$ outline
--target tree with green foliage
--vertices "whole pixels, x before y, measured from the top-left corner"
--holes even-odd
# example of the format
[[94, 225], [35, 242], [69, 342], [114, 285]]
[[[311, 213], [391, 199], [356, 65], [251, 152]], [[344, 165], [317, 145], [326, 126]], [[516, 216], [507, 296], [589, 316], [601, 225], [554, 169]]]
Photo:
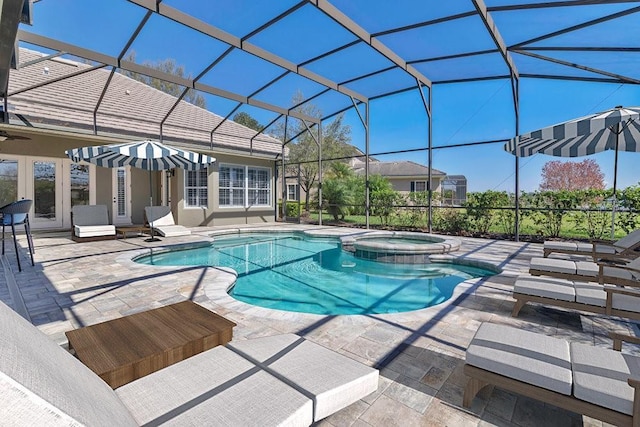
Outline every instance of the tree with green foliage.
[[[305, 206], [309, 206], [310, 195], [318, 182], [319, 177], [318, 160], [319, 147], [313, 136], [307, 131], [307, 127], [299, 120], [290, 120], [286, 134], [288, 138], [299, 135], [294, 142], [288, 145], [289, 151], [289, 164], [300, 164], [300, 187], [305, 193]], [[351, 138], [351, 128], [344, 123], [344, 115], [340, 114], [333, 121], [322, 128], [322, 159], [328, 159], [352, 156], [356, 155], [358, 150], [350, 144]], [[314, 104], [306, 103], [294, 110], [312, 117], [321, 118], [321, 112]], [[282, 122], [275, 132], [284, 142], [285, 129]], [[303, 99], [302, 93], [298, 93], [293, 98], [292, 103], [297, 106]], [[323, 162], [323, 170], [331, 166], [332, 161]], [[317, 131], [317, 128], [308, 123], [309, 128], [313, 131]]]
[[257, 131], [261, 131], [263, 127], [258, 121], [249, 114], [245, 112], [239, 112], [233, 116], [233, 121], [249, 128]]
[[535, 211], [532, 215], [534, 219], [546, 236], [554, 237], [558, 237], [562, 228], [563, 220], [568, 212], [577, 207], [580, 200], [574, 191], [562, 190], [564, 191], [543, 191], [535, 192], [531, 195], [530, 200], [533, 207], [541, 210]]
[[405, 203], [401, 194], [395, 191], [390, 181], [386, 178], [379, 175], [372, 175], [369, 177], [370, 199], [370, 204], [371, 214], [374, 215], [379, 216], [382, 224], [388, 226], [391, 215], [397, 212], [397, 205]]
[[[121, 70], [122, 74], [128, 77], [141, 82], [156, 89], [169, 94], [177, 98], [181, 95], [185, 88], [182, 86], [174, 83], [126, 70]], [[145, 61], [141, 64], [153, 69], [179, 77], [189, 79], [193, 78], [190, 74], [186, 74], [185, 69], [183, 65], [177, 65], [174, 59], [169, 58], [162, 61], [155, 62], [149, 61]], [[189, 89], [187, 93], [183, 99], [188, 102], [202, 108], [206, 108], [206, 100], [203, 96], [193, 89]], [[132, 50], [123, 60], [136, 63], [136, 52]]]
[[349, 212], [349, 208], [353, 203], [353, 182], [356, 178], [352, 170], [345, 163], [333, 163], [330, 168], [324, 181], [322, 190], [323, 204], [329, 214], [333, 216], [334, 220], [344, 219], [345, 214]]
[[467, 215], [478, 233], [487, 234], [495, 220], [496, 210], [491, 208], [507, 206], [509, 202], [509, 195], [505, 192], [488, 190], [484, 192], [474, 192], [468, 194], [467, 202], [463, 205], [466, 207]]
[[638, 228], [638, 214], [640, 211], [640, 182], [638, 185], [634, 185], [618, 191], [617, 199], [617, 203], [620, 210], [616, 212], [616, 224], [622, 228], [627, 234]]

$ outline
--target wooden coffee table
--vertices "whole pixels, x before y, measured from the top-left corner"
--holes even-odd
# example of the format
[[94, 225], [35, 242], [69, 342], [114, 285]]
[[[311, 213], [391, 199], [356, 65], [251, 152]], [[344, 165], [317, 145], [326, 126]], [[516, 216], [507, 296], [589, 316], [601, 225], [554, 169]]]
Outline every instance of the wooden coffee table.
[[125, 226], [116, 226], [116, 236], [120, 236], [121, 238], [126, 239], [128, 233], [136, 233], [137, 237], [142, 233], [149, 233], [151, 229], [147, 226], [143, 225], [129, 225]]
[[83, 363], [97, 374], [114, 389], [129, 382], [216, 346], [228, 343], [232, 338], [232, 329], [236, 324], [191, 301], [182, 302], [66, 332], [70, 348]]

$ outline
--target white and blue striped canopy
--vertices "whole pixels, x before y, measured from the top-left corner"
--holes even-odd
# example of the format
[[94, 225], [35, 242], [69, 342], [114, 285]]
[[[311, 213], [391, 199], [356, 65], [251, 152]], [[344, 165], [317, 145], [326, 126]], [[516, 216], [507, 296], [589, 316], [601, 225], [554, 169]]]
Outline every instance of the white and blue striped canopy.
[[151, 140], [103, 146], [91, 146], [72, 149], [66, 151], [67, 156], [75, 162], [86, 161], [104, 167], [117, 167], [130, 166], [151, 171], [167, 170], [174, 168], [181, 168], [187, 170], [197, 170], [203, 168], [216, 161], [215, 158], [202, 154], [170, 147]]
[[505, 150], [521, 157], [531, 156], [538, 153], [562, 157], [579, 157], [617, 148], [620, 151], [640, 152], [640, 107], [632, 107], [628, 108], [616, 107], [614, 109], [580, 118], [522, 135], [512, 139], [504, 146]]

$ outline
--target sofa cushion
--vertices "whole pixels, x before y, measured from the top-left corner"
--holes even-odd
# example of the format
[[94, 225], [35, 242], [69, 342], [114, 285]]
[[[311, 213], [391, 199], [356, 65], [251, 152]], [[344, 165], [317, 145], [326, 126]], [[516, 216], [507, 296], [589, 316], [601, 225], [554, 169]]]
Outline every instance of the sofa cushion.
[[308, 425], [312, 423], [313, 409], [311, 400], [224, 346], [218, 346], [118, 388], [116, 392], [140, 424], [199, 425], [240, 426], [249, 425]]
[[541, 277], [526, 275], [521, 275], [516, 280], [514, 286], [514, 292], [529, 295], [539, 296], [558, 300], [569, 301], [575, 301], [575, 291], [572, 281], [555, 278]]
[[75, 235], [78, 237], [92, 237], [101, 236], [116, 235], [116, 229], [114, 225], [104, 225], [84, 226], [74, 225]]
[[466, 352], [466, 363], [476, 367], [530, 384], [568, 395], [572, 393], [572, 375], [569, 350], [569, 343], [565, 340], [547, 336], [502, 325], [484, 323], [479, 327]]
[[256, 362], [266, 370], [306, 395], [311, 397], [315, 403], [314, 414], [315, 422], [353, 403], [376, 390], [378, 386], [378, 370], [369, 367], [340, 354], [293, 334], [280, 335], [228, 343], [227, 347]]
[[[44, 334], [4, 304], [0, 302], [0, 371], [12, 381], [5, 380], [2, 394], [4, 403], [5, 390], [15, 404], [9, 413], [18, 418], [24, 411], [47, 411], [52, 408], [83, 424], [94, 426], [120, 426], [135, 425], [134, 419], [109, 386], [73, 356], [52, 341]], [[2, 423], [13, 424], [21, 424], [23, 420], [8, 418], [3, 411]], [[17, 389], [10, 384], [18, 384], [26, 390], [20, 400], [16, 398]], [[48, 413], [39, 414], [33, 413], [28, 416], [36, 419], [41, 416], [43, 421], [52, 415]]]
[[579, 399], [620, 412], [631, 415], [633, 406], [633, 388], [626, 383], [631, 376], [640, 377], [640, 358], [638, 357], [604, 348], [577, 343], [571, 343], [571, 356], [574, 380], [574, 396]]
[[72, 207], [73, 220], [73, 224], [83, 226], [104, 225], [108, 225], [109, 223], [108, 211], [106, 205], [77, 205]]

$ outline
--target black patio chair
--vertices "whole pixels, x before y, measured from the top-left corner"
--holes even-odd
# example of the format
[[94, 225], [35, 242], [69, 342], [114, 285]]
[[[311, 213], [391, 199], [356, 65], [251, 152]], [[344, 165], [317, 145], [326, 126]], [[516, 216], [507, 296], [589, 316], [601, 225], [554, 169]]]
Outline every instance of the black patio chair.
[[5, 226], [11, 226], [17, 260], [19, 271], [21, 271], [21, 267], [17, 241], [16, 237], [15, 226], [23, 224], [25, 228], [30, 254], [32, 265], [35, 265], [33, 257], [34, 250], [29, 223], [28, 214], [32, 205], [32, 200], [27, 199], [23, 199], [4, 206], [0, 208], [0, 213], [2, 216], [2, 255], [5, 255]]

